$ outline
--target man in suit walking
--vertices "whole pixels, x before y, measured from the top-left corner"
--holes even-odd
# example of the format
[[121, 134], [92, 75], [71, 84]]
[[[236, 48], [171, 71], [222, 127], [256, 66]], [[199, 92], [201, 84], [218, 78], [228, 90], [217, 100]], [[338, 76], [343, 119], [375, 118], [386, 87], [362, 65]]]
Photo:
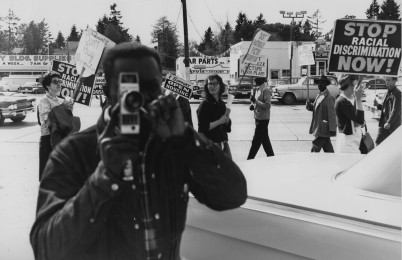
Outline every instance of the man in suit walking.
[[313, 144], [311, 152], [320, 152], [322, 148], [326, 152], [333, 153], [334, 151], [330, 138], [332, 136], [336, 136], [336, 115], [334, 105], [334, 99], [328, 91], [327, 87], [330, 83], [329, 79], [323, 74], [317, 81], [318, 87], [320, 91], [313, 104], [308, 99], [306, 105], [306, 109], [313, 112], [311, 125], [310, 128], [309, 133], [314, 135], [315, 137], [312, 143]]

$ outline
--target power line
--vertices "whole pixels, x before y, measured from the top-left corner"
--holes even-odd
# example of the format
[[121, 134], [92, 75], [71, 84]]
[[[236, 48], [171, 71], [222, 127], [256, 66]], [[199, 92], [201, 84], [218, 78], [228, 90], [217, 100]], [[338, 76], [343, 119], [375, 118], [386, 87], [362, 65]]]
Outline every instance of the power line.
[[175, 27], [177, 27], [178, 19], [179, 19], [182, 7], [182, 5], [180, 5], [180, 7], [178, 15], [176, 20]]
[[209, 7], [205, 0], [204, 1], [204, 2], [207, 8], [213, 19], [218, 26], [218, 28], [222, 29], [221, 26], [217, 21], [213, 15], [210, 9], [209, 8]]
[[194, 23], [193, 22], [193, 21], [187, 9], [188, 18], [189, 17], [192, 24], [195, 29], [201, 40], [202, 42], [203, 38], [198, 31]]

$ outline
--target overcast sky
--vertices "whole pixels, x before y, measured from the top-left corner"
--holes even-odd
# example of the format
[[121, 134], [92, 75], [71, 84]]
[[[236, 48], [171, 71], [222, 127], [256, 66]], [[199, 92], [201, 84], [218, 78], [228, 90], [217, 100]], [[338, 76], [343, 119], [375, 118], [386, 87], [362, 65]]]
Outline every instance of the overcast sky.
[[[88, 26], [94, 29], [97, 22], [104, 14], [109, 15], [110, 11], [109, 5], [117, 3], [117, 10], [121, 11], [123, 26], [129, 29], [129, 33], [134, 36], [139, 35], [144, 45], [151, 45], [151, 33], [153, 26], [160, 17], [165, 16], [176, 25], [183, 43], [183, 19], [180, 0], [69, 0], [65, 1], [55, 0], [1, 0], [0, 16], [6, 16], [9, 9], [13, 10], [23, 23], [28, 23], [32, 21], [38, 22], [44, 19], [55, 38], [60, 30], [65, 37], [69, 35], [72, 25], [76, 25], [78, 29], [84, 29]], [[209, 25], [216, 32], [219, 28], [218, 24], [222, 25], [228, 21], [234, 27], [237, 16], [240, 11], [245, 12], [249, 19], [254, 20], [261, 12], [268, 23], [290, 23], [291, 19], [282, 18], [278, 11], [307, 11], [307, 16], [312, 15], [315, 10], [319, 9], [323, 18], [327, 21], [322, 25], [324, 33], [328, 32], [333, 26], [335, 19], [342, 18], [346, 15], [353, 15], [361, 19], [366, 19], [365, 12], [373, 0], [280, 0], [276, 1], [262, 0], [187, 0], [189, 39], [199, 42]], [[395, 0], [400, 5], [402, 0]], [[378, 0], [380, 5], [384, 1]]]

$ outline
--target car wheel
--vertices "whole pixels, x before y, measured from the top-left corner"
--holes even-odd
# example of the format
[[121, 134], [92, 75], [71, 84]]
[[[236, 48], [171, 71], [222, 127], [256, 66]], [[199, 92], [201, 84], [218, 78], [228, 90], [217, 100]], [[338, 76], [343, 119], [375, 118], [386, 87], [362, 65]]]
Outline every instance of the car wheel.
[[23, 121], [26, 117], [27, 116], [17, 116], [9, 118], [14, 122], [19, 122]]
[[0, 126], [4, 124], [5, 119], [0, 112]]
[[291, 105], [295, 103], [296, 99], [294, 95], [289, 93], [287, 94], [285, 94], [282, 99], [283, 103], [287, 105]]

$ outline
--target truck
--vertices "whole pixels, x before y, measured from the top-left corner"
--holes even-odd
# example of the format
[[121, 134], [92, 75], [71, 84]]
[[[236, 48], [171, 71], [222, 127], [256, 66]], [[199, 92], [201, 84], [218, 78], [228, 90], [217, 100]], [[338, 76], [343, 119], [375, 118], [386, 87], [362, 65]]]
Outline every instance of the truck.
[[4, 82], [10, 82], [12, 83], [6, 83], [13, 86], [13, 87], [6, 90], [5, 88], [5, 91], [19, 91], [20, 88], [27, 82], [36, 82], [41, 83], [42, 77], [41, 75], [25, 75], [15, 74], [11, 74], [8, 76], [3, 77], [1, 81]]

